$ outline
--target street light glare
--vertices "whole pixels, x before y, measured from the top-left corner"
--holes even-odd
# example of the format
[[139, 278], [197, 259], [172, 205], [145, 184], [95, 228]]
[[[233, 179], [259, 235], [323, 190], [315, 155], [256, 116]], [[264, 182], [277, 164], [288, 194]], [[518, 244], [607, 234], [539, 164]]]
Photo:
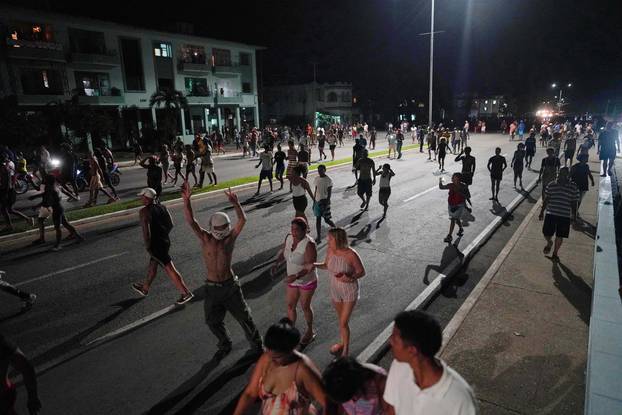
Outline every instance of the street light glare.
[[556, 82], [555, 84], [554, 82], [551, 86], [552, 88], [556, 88], [557, 86]]
[[568, 83], [567, 86], [568, 87], [572, 87], [572, 83]]

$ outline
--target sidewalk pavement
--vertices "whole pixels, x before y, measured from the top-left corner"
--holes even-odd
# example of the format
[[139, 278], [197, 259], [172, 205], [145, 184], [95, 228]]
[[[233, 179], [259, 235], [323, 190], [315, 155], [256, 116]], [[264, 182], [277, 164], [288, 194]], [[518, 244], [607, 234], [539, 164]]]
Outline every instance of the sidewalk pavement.
[[584, 404], [588, 333], [593, 276], [594, 237], [597, 223], [598, 177], [598, 161], [589, 163], [597, 184], [586, 195], [579, 211], [582, 221], [574, 227], [560, 250], [560, 261], [556, 263], [542, 253], [545, 242], [541, 232], [542, 223], [538, 218], [541, 200], [534, 207], [475, 289], [444, 331], [444, 347], [440, 356], [466, 379], [473, 388], [480, 404], [481, 414], [583, 414]]

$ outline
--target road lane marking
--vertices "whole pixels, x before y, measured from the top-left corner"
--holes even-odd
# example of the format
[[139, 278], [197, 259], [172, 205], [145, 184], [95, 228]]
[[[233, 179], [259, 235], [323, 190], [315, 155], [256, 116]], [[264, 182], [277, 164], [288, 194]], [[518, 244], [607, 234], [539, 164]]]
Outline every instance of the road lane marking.
[[126, 252], [117, 254], [111, 255], [94, 260], [86, 263], [63, 269], [37, 277], [24, 281], [15, 284], [13, 285], [17, 287], [25, 285], [31, 283], [39, 281], [61, 274], [79, 269], [98, 263], [114, 258], [127, 254]]
[[94, 339], [86, 343], [83, 343], [84, 346], [89, 346], [107, 339], [112, 339], [146, 324], [159, 318], [173, 311], [177, 308], [182, 307], [175, 305], [171, 305], [166, 307], [140, 319], [118, 329], [110, 332], [104, 335]]
[[436, 189], [439, 189], [438, 185], [435, 186], [430, 188], [419, 193], [404, 200], [403, 202], [406, 203], [413, 200], [430, 192]]
[[[509, 216], [522, 200], [526, 198], [524, 193], [521, 193], [512, 200], [506, 207], [507, 215], [501, 216], [496, 216], [489, 224], [462, 252], [462, 256], [453, 260], [424, 290], [406, 307], [406, 310], [418, 309], [427, 304], [430, 300], [442, 287], [444, 280], [452, 276], [460, 267], [464, 262], [468, 260], [502, 223], [506, 216]], [[387, 343], [391, 335], [393, 328], [393, 321], [357, 356], [358, 361], [367, 362], [378, 356], [379, 353]], [[526, 192], [531, 192], [537, 184], [537, 177], [526, 188]]]

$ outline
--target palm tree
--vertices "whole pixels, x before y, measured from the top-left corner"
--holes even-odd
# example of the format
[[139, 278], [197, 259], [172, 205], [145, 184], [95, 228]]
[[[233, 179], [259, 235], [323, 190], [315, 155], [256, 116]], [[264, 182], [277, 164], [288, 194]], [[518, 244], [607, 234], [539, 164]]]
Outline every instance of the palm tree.
[[158, 130], [161, 131], [164, 136], [165, 140], [171, 143], [173, 142], [178, 132], [178, 115], [181, 109], [184, 109], [188, 107], [187, 99], [182, 92], [172, 89], [167, 88], [155, 92], [151, 97], [149, 103], [150, 107], [164, 108], [164, 121], [162, 126], [158, 125]]

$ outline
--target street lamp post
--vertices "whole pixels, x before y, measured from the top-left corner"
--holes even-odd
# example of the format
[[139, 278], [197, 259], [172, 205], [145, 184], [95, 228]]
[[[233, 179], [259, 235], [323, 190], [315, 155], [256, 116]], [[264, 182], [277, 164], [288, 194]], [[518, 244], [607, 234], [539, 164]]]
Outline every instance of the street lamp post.
[[[558, 111], [561, 112], [562, 103], [563, 99], [563, 90], [561, 85], [559, 85], [559, 93], [557, 97], [558, 99]], [[558, 87], [557, 83], [554, 83], [550, 86], [554, 89]], [[568, 89], [569, 88], [572, 87], [572, 83], [569, 83], [566, 85]]]
[[432, 115], [433, 111], [432, 107], [433, 99], [433, 59], [434, 37], [434, 18], [435, 4], [435, 0], [431, 0], [431, 12], [430, 35], [430, 55], [429, 88], [429, 107], [428, 111], [429, 119], [429, 127], [432, 128]]

